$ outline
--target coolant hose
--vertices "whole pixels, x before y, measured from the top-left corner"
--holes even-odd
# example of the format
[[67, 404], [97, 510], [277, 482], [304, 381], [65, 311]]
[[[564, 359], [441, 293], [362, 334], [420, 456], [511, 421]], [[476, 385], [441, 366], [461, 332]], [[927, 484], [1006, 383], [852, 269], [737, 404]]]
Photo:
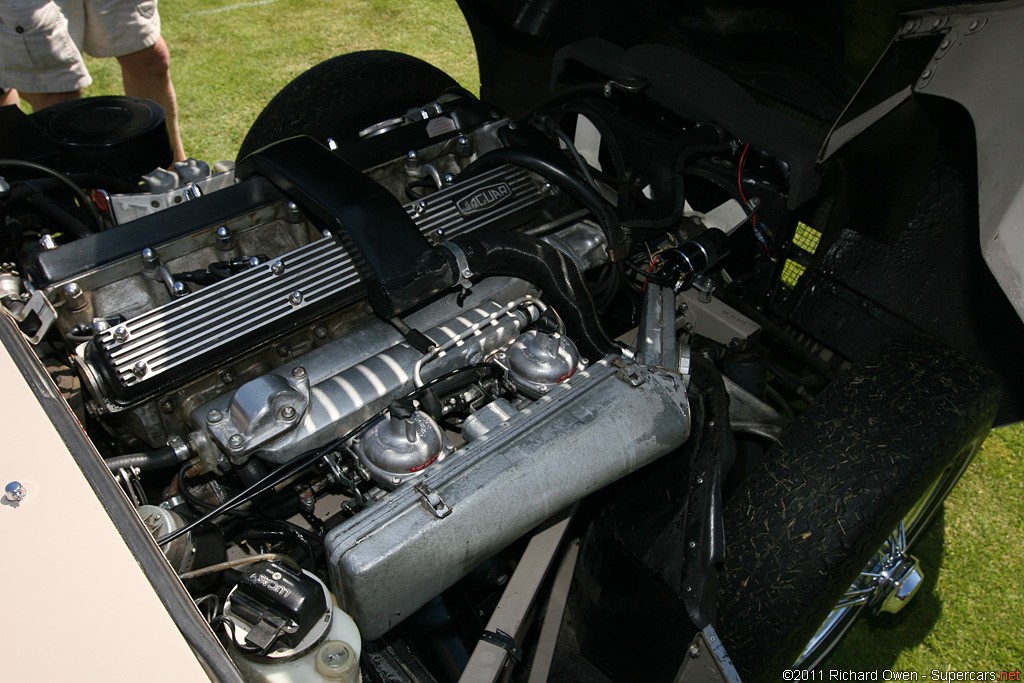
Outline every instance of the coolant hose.
[[508, 276], [522, 279], [542, 289], [544, 298], [558, 313], [565, 325], [568, 336], [573, 339], [584, 356], [595, 361], [610, 353], [616, 353], [618, 349], [602, 327], [582, 273], [573, 261], [557, 249], [535, 238], [517, 233], [474, 233], [456, 237], [452, 240], [465, 254], [468, 265], [474, 276]]
[[168, 446], [153, 451], [116, 456], [105, 461], [109, 470], [114, 473], [121, 469], [137, 468], [142, 471], [154, 470], [177, 465], [182, 461], [172, 447]]
[[519, 147], [505, 147], [493, 150], [480, 157], [459, 174], [459, 182], [465, 181], [482, 173], [506, 164], [512, 164], [533, 172], [550, 181], [577, 202], [593, 213], [606, 237], [609, 259], [613, 262], [621, 260], [629, 253], [629, 237], [628, 230], [622, 226], [613, 206], [593, 188], [577, 177], [569, 170], [559, 164]]

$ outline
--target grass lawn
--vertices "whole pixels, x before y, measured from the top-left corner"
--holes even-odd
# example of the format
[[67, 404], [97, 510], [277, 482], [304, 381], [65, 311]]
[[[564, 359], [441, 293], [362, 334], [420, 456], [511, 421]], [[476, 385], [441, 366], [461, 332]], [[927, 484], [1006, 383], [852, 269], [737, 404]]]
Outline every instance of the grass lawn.
[[[231, 159], [254, 117], [281, 87], [308, 67], [339, 53], [382, 47], [407, 52], [438, 65], [473, 92], [478, 90], [475, 56], [469, 32], [454, 2], [435, 0], [349, 0], [343, 3], [308, 0], [162, 0], [163, 29], [171, 48], [186, 151], [203, 160]], [[860, 623], [826, 667], [862, 670], [895, 669], [927, 673], [933, 670], [1014, 670], [1024, 666], [1024, 599], [1021, 588], [1024, 575], [1024, 428], [1014, 427], [994, 432], [918, 550], [928, 581], [912, 605], [897, 617], [883, 616]], [[91, 61], [96, 82], [89, 94], [119, 94], [119, 73], [113, 60]]]

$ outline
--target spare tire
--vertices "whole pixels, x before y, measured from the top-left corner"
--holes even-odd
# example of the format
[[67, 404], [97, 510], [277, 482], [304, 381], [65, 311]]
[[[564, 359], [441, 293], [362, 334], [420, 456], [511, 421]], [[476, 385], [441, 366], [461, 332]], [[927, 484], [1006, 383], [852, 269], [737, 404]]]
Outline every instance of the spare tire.
[[[782, 672], [796, 663], [829, 614], [909, 510], [925, 496], [933, 507], [939, 505], [994, 423], [1000, 391], [995, 377], [964, 354], [923, 336], [902, 337], [832, 383], [784, 434], [765, 462], [724, 506], [727, 560], [720, 584], [719, 634], [745, 682], [781, 680]], [[818, 642], [818, 651], [806, 657], [809, 666], [819, 661], [842, 637], [845, 627]]]
[[305, 134], [325, 144], [328, 137], [341, 144], [357, 139], [360, 130], [385, 120], [405, 114], [409, 109], [429, 103], [448, 90], [459, 88], [458, 84], [446, 73], [426, 62], [406, 54], [380, 50], [370, 50], [340, 55], [311, 68], [286, 85], [267, 105], [254, 122], [243, 141], [238, 154], [238, 160], [267, 145], [285, 138]]

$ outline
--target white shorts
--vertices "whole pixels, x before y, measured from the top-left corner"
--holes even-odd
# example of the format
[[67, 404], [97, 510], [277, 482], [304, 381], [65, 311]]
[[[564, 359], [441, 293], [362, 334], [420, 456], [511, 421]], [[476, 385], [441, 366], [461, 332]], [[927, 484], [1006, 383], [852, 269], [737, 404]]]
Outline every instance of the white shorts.
[[35, 93], [69, 92], [87, 87], [92, 81], [82, 58], [82, 52], [97, 57], [119, 57], [145, 49], [156, 43], [160, 36], [160, 21], [156, 0], [0, 0], [0, 86]]

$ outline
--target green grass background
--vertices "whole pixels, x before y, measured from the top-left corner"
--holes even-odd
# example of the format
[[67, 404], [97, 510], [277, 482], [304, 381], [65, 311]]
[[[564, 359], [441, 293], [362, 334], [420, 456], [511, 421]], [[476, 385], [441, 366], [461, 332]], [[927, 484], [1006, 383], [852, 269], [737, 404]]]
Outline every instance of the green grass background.
[[[478, 92], [478, 78], [471, 36], [454, 2], [447, 0], [348, 0], [340, 2], [297, 0], [163, 0], [160, 5], [165, 35], [171, 47], [184, 142], [190, 155], [206, 160], [232, 159], [246, 131], [268, 100], [296, 75], [324, 59], [353, 50], [383, 48], [407, 52], [440, 66], [471, 91]], [[909, 608], [897, 616], [884, 615], [860, 622], [826, 667], [861, 670], [896, 669], [928, 673], [932, 670], [1013, 670], [1024, 667], [1024, 551], [1024, 429], [1013, 427], [994, 432], [916, 551], [925, 564], [927, 582]], [[87, 94], [119, 94], [119, 71], [114, 60], [90, 60], [95, 82]]]

